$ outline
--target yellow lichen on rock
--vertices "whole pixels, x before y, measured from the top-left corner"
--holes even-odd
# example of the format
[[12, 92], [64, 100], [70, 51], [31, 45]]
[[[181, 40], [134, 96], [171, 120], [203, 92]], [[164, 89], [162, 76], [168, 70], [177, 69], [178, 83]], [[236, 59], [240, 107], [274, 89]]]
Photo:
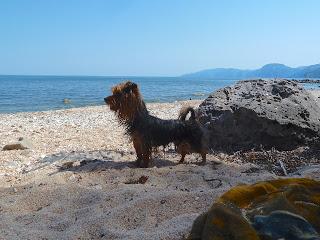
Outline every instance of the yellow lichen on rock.
[[[320, 182], [315, 180], [303, 178], [292, 178], [290, 179], [280, 179], [262, 182], [251, 185], [242, 185], [232, 188], [216, 200], [208, 212], [200, 216], [194, 223], [189, 239], [221, 239], [225, 240], [230, 239], [243, 239], [254, 240], [265, 239], [265, 237], [276, 236], [290, 237], [293, 231], [281, 229], [281, 224], [274, 225], [274, 217], [293, 228], [298, 228], [299, 236], [311, 234], [316, 234], [320, 232]], [[271, 235], [265, 235], [266, 233]]]

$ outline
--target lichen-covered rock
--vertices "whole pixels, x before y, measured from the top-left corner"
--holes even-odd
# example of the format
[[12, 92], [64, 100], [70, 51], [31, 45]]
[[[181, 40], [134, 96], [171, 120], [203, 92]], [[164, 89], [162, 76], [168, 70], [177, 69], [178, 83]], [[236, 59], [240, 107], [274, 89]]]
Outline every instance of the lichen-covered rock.
[[209, 239], [218, 240], [245, 239], [249, 240], [272, 239], [286, 239], [295, 240], [320, 239], [319, 235], [320, 229], [320, 182], [315, 180], [303, 178], [293, 178], [289, 179], [281, 179], [261, 182], [251, 185], [243, 185], [235, 187], [231, 189], [216, 200], [208, 212], [198, 217], [195, 221], [188, 239], [193, 240], [200, 239], [204, 240]]
[[263, 80], [251, 80], [241, 81], [232, 86], [221, 89], [213, 93], [199, 106], [198, 113], [200, 121], [207, 126], [209, 133], [209, 146], [215, 149], [236, 150], [246, 150], [262, 146], [267, 149], [274, 147], [280, 150], [290, 150], [299, 146], [318, 143], [320, 135], [320, 107], [312, 96], [296, 82], [287, 80]]

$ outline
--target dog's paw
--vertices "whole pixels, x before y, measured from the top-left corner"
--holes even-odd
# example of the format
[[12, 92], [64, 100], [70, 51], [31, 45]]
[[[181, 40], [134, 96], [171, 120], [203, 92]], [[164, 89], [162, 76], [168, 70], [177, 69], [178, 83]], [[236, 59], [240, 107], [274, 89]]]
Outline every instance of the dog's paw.
[[141, 159], [136, 159], [136, 162], [135, 160], [134, 164], [136, 167], [141, 167], [141, 163], [142, 163]]
[[199, 166], [205, 166], [206, 165], [206, 161], [203, 161], [197, 164]]

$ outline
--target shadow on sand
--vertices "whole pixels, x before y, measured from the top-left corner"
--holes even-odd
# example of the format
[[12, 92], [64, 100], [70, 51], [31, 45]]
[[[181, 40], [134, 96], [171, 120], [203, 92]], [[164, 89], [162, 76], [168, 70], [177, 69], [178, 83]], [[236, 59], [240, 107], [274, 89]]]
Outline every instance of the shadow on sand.
[[[114, 150], [98, 150], [94, 151], [82, 151], [62, 152], [44, 157], [40, 162], [39, 166], [30, 170], [25, 172], [31, 172], [45, 167], [50, 165], [54, 165], [58, 167], [59, 172], [66, 171], [80, 172], [84, 172], [101, 171], [109, 169], [115, 169], [119, 170], [127, 168], [138, 168], [135, 163], [135, 153], [131, 152], [127, 152]], [[174, 159], [175, 154], [169, 151], [162, 155], [156, 154], [153, 159], [150, 163], [150, 167], [155, 167], [159, 168], [163, 167], [174, 166], [178, 164], [173, 161], [167, 159]]]

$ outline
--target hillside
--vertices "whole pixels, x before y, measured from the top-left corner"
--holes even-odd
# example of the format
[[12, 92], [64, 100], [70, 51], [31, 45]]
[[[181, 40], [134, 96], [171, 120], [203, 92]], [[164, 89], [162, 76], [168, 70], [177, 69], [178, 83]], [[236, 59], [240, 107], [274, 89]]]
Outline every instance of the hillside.
[[273, 64], [268, 64], [258, 69], [254, 70], [246, 70], [231, 68], [219, 68], [203, 70], [198, 72], [183, 75], [182, 77], [191, 78], [206, 78], [229, 79], [260, 78], [304, 78], [320, 78], [320, 64], [313, 65], [294, 68], [287, 66], [283, 64], [275, 63], [271, 63]]

